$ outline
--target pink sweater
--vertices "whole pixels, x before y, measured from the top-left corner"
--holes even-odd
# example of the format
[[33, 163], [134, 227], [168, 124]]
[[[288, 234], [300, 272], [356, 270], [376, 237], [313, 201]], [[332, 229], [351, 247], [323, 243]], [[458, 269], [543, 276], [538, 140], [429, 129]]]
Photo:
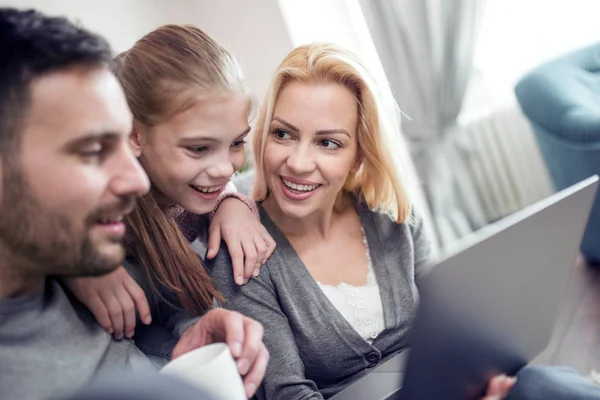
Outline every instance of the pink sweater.
[[[235, 185], [230, 181], [223, 192], [219, 197], [215, 206], [209, 214], [200, 215], [189, 212], [182, 207], [178, 205], [173, 206], [166, 209], [166, 213], [174, 219], [187, 239], [191, 242], [198, 238], [202, 243], [206, 245], [208, 240], [208, 230], [211, 220], [224, 199], [234, 197], [246, 204], [255, 215], [259, 218], [258, 208], [253, 200], [246, 196], [237, 192]], [[136, 254], [135, 247], [135, 238], [129, 229], [124, 241], [128, 256]]]

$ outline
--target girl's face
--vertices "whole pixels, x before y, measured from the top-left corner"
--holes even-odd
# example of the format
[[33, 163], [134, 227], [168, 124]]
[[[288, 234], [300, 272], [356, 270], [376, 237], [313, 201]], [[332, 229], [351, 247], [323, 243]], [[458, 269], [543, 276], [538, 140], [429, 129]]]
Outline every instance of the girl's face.
[[177, 204], [194, 214], [206, 214], [214, 208], [217, 199], [234, 173], [241, 168], [244, 162], [244, 151], [245, 139], [250, 130], [248, 119], [249, 99], [242, 93], [228, 93], [224, 95], [217, 95], [201, 98], [194, 106], [164, 122], [152, 127], [136, 125], [136, 130], [132, 136], [132, 141], [139, 154], [139, 160], [145, 169], [152, 183], [152, 190], [159, 204], [164, 207]]

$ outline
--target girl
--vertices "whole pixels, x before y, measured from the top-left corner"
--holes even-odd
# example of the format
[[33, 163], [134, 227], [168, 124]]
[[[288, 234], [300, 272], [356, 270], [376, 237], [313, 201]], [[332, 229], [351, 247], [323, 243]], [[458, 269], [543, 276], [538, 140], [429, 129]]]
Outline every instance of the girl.
[[[245, 141], [250, 129], [248, 121], [252, 108], [252, 101], [236, 61], [226, 50], [198, 28], [191, 26], [168, 25], [159, 28], [140, 39], [131, 49], [117, 57], [115, 72], [124, 90], [135, 121], [129, 142], [152, 183], [151, 192], [139, 200], [135, 210], [127, 217], [128, 233], [125, 242], [127, 253], [127, 272], [122, 268], [105, 277], [67, 280], [67, 285], [92, 311], [102, 326], [118, 338], [133, 336], [136, 323], [135, 310], [137, 306], [142, 321], [155, 327], [166, 327], [174, 333], [162, 334], [156, 329], [136, 331], [136, 344], [146, 352], [169, 359], [174, 341], [199, 317], [213, 306], [213, 301], [221, 298], [206, 271], [202, 261], [190, 243], [199, 237], [205, 246], [208, 228], [211, 223], [208, 257], [215, 257], [222, 236], [227, 243], [235, 265], [234, 274], [239, 285], [253, 274], [258, 276], [258, 269], [274, 249], [274, 242], [257, 219], [254, 202], [232, 192], [228, 187], [231, 176], [243, 166]], [[248, 366], [238, 365], [243, 376]], [[218, 209], [211, 222], [211, 211]]]

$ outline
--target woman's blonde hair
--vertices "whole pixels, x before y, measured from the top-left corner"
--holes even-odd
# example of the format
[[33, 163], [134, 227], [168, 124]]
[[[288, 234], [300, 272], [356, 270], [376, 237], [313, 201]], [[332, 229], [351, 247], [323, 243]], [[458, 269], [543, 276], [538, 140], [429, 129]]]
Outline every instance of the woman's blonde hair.
[[[388, 86], [379, 86], [355, 54], [333, 44], [315, 43], [298, 47], [287, 55], [277, 69], [259, 113], [254, 135], [253, 147], [256, 171], [253, 195], [258, 202], [269, 196], [263, 159], [276, 101], [282, 90], [291, 82], [299, 82], [308, 84], [335, 83], [348, 88], [355, 96], [358, 107], [357, 134], [359, 153], [362, 163], [358, 170], [350, 173], [344, 185], [343, 191], [351, 193], [364, 200], [369, 208], [386, 213], [401, 224], [409, 217], [410, 206], [398, 161], [393, 157], [402, 140], [400, 128], [400, 112]], [[340, 207], [343, 193], [339, 194], [335, 206]]]

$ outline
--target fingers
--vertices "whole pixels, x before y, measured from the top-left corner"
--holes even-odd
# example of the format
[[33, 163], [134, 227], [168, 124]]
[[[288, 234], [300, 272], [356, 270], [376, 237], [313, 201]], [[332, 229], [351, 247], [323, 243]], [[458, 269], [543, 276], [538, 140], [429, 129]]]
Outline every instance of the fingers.
[[[258, 231], [252, 231], [244, 236], [236, 239], [231, 238], [227, 243], [233, 263], [235, 280], [238, 285], [246, 284], [252, 276], [257, 277], [259, 274], [261, 265], [265, 263], [272, 253], [275, 247], [275, 243], [261, 226], [267, 236], [267, 239]], [[236, 253], [240, 247], [243, 254]]]
[[254, 237], [254, 245], [256, 252], [256, 266], [255, 271], [259, 269], [261, 265], [265, 263], [268, 258], [268, 253], [269, 249], [267, 243], [264, 238], [259, 232]]
[[260, 268], [264, 265], [274, 252], [276, 245], [275, 241], [272, 238], [268, 233], [265, 228], [261, 225], [259, 229], [259, 232], [255, 238], [255, 246], [257, 249], [257, 260], [259, 260], [252, 274], [254, 277], [258, 277], [260, 272]]
[[502, 396], [496, 395], [490, 395], [485, 397], [481, 399], [484, 400], [501, 400], [505, 397]]
[[[245, 278], [245, 267], [244, 262], [245, 252], [243, 240], [239, 238], [239, 236], [234, 234], [223, 232], [223, 237], [228, 249], [232, 263], [234, 280], [237, 285], [242, 285], [247, 281]], [[214, 251], [214, 255], [210, 252], [214, 248], [219, 249], [221, 237], [219, 229], [215, 228], [209, 236], [209, 250], [207, 254], [207, 258], [211, 258], [217, 255], [217, 251]], [[215, 233], [219, 231], [219, 234]]]
[[501, 388], [504, 397], [507, 396], [512, 389], [518, 379], [515, 377], [506, 377], [503, 382], [501, 386], [503, 386]]
[[257, 255], [257, 261], [256, 266], [253, 272], [253, 276], [257, 277], [259, 274], [261, 266], [264, 265], [273, 253], [276, 247], [276, 243], [263, 225], [258, 224], [255, 231], [253, 235], [254, 239], [254, 244], [256, 249]]
[[[239, 285], [246, 284], [251, 277], [259, 275], [260, 268], [272, 254], [275, 248], [275, 242], [261, 223], [257, 220], [255, 215], [248, 210], [245, 204], [235, 201], [222, 204], [212, 221], [209, 230], [208, 250], [206, 257], [210, 259], [214, 258], [218, 252], [221, 239], [226, 242], [232, 260], [234, 281]], [[233, 224], [232, 217], [227, 217], [223, 208], [225, 205], [237, 207], [241, 206], [243, 215], [240, 221], [239, 210], [235, 212], [238, 216]]]
[[[239, 359], [243, 352], [245, 343], [245, 333], [244, 318], [240, 313], [224, 310], [223, 311], [225, 312], [222, 317], [222, 321], [219, 327], [218, 327], [222, 334], [215, 337], [218, 341], [218, 336], [223, 336], [231, 352], [234, 359]], [[238, 365], [238, 370], [240, 370], [240, 365], [236, 362]], [[240, 372], [243, 376], [245, 373]]]
[[173, 351], [172, 358], [174, 359], [194, 349], [211, 343], [225, 341], [229, 348], [238, 368], [240, 375], [244, 376], [244, 384], [247, 396], [252, 398], [265, 374], [269, 358], [268, 352], [262, 341], [264, 331], [261, 324], [236, 312], [220, 309], [210, 311], [185, 332]]
[[508, 377], [505, 375], [497, 375], [492, 378], [489, 383], [486, 395], [482, 400], [498, 400], [502, 399], [507, 396], [517, 379], [512, 377]]
[[99, 296], [94, 292], [92, 297], [90, 297], [87, 305], [90, 310], [98, 322], [111, 336], [114, 332], [114, 328], [113, 328], [108, 310], [104, 303]]
[[252, 367], [249, 371], [244, 378], [244, 385], [246, 392], [247, 397], [250, 398], [255, 394], [258, 387], [260, 383], [263, 379], [265, 375], [269, 359], [269, 354], [265, 346], [262, 345], [261, 349]]
[[497, 395], [502, 392], [501, 391], [502, 383], [504, 379], [505, 375], [497, 375], [492, 378], [488, 385], [488, 389], [487, 394], [490, 395]]
[[[174, 359], [194, 349], [203, 345], [197, 338], [197, 323], [186, 330], [179, 340], [174, 348], [172, 353], [171, 358]], [[196, 341], [198, 343], [196, 346]]]
[[[234, 356], [240, 375], [244, 376], [244, 384], [247, 396], [252, 397], [256, 391], [265, 374], [269, 358], [268, 352], [262, 341], [264, 330], [261, 324], [249, 318], [241, 316], [243, 323], [243, 346], [239, 357]], [[232, 337], [236, 339], [239, 337], [237, 332], [232, 332]], [[237, 329], [239, 326], [236, 320], [236, 323], [231, 325], [233, 329]], [[226, 341], [230, 344], [230, 338]]]
[[276, 243], [274, 240], [264, 227], [264, 226], [261, 225], [262, 233], [261, 231], [261, 236], [265, 243], [267, 247], [267, 251], [265, 252], [265, 256], [262, 260], [262, 264], [265, 264], [269, 258], [270, 258], [274, 251], [276, 247]]
[[501, 400], [502, 398], [496, 395], [488, 395], [490, 396], [486, 396], [480, 400]]
[[133, 301], [131, 296], [124, 287], [119, 287], [115, 292], [115, 296], [119, 304], [121, 312], [123, 323], [123, 331], [124, 335], [128, 338], [132, 338], [135, 332], [136, 318], [135, 309], [135, 305]]
[[206, 257], [210, 259], [214, 258], [217, 254], [220, 247], [221, 239], [221, 230], [219, 225], [215, 224], [211, 224], [209, 231], [208, 244], [207, 242], [208, 249]]
[[[226, 342], [236, 362], [240, 375], [244, 376], [252, 373], [248, 382], [249, 386], [248, 389], [255, 391], [258, 384], [262, 380], [268, 359], [268, 351], [265, 355], [266, 349], [262, 341], [264, 330], [261, 324], [236, 312], [223, 310], [222, 314], [220, 326], [215, 326], [215, 332], [220, 331], [224, 334]], [[217, 340], [219, 335], [213, 336]]]
[[233, 274], [236, 284], [240, 285], [244, 285], [244, 253], [240, 241], [235, 243], [227, 243], [228, 248], [232, 262], [233, 270]]
[[242, 247], [244, 254], [244, 259], [243, 282], [245, 285], [252, 276], [255, 269], [260, 266], [259, 262], [257, 266], [257, 249], [254, 242], [253, 237], [242, 239]]
[[223, 309], [213, 309], [200, 318], [196, 323], [186, 330], [175, 347], [172, 353], [172, 358], [174, 359], [190, 351], [205, 345], [218, 342], [224, 342], [228, 345], [233, 357], [237, 359], [242, 353], [242, 348], [244, 341], [244, 317], [239, 313]]
[[126, 290], [131, 297], [134, 303], [140, 317], [140, 319], [144, 324], [149, 325], [152, 319], [149, 305], [145, 294], [141, 288], [137, 284], [132, 278], [125, 280], [124, 285]]
[[262, 325], [256, 321], [246, 317], [243, 317], [244, 338], [242, 351], [236, 362], [239, 371], [242, 376], [247, 374], [254, 364], [263, 346], [262, 340], [264, 331]]
[[66, 282], [74, 293], [92, 312], [100, 325], [118, 340], [125, 336], [132, 337], [135, 331], [136, 319], [136, 308], [140, 311], [141, 320], [150, 322], [150, 311], [148, 303], [142, 290], [122, 266], [103, 276], [91, 278], [79, 278], [71, 279]]
[[114, 293], [115, 292], [100, 292], [99, 294], [102, 301], [107, 308], [112, 327], [114, 332], [113, 332], [115, 339], [119, 340], [123, 338], [124, 332], [124, 324], [123, 312], [121, 306]]

